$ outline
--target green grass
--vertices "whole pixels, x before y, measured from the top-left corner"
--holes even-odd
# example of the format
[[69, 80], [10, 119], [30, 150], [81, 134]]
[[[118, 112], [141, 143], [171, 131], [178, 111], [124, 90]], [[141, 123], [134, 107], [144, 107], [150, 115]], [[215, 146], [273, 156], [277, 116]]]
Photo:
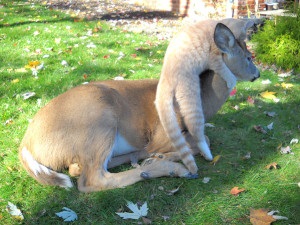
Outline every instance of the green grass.
[[[65, 207], [70, 208], [76, 212], [79, 218], [74, 224], [132, 224], [133, 221], [124, 221], [115, 214], [119, 209], [126, 210], [125, 200], [147, 202], [149, 207], [148, 217], [156, 224], [250, 224], [249, 218], [250, 208], [267, 208], [271, 210], [279, 210], [281, 215], [288, 217], [288, 221], [279, 221], [274, 224], [298, 224], [300, 220], [300, 190], [297, 184], [300, 180], [299, 144], [291, 145], [294, 155], [281, 155], [278, 145], [287, 146], [292, 138], [300, 139], [299, 126], [300, 76], [296, 75], [284, 78], [284, 82], [294, 84], [289, 90], [277, 85], [282, 83], [276, 73], [263, 72], [261, 79], [253, 83], [240, 83], [237, 87], [237, 94], [229, 100], [211, 122], [216, 128], [206, 128], [211, 141], [211, 147], [214, 155], [222, 155], [220, 160], [214, 167], [199, 156], [196, 157], [200, 170], [200, 178], [195, 180], [164, 178], [149, 180], [124, 188], [88, 194], [81, 193], [75, 188], [68, 191], [61, 188], [40, 185], [26, 173], [20, 165], [17, 157], [18, 147], [29, 121], [38, 110], [52, 98], [76, 85], [95, 80], [111, 79], [120, 75], [128, 79], [158, 78], [167, 44], [154, 38], [127, 32], [110, 27], [102, 21], [80, 21], [62, 13], [49, 10], [44, 6], [23, 1], [0, 1], [0, 49], [0, 92], [1, 130], [0, 150], [0, 224], [62, 224], [62, 220], [54, 215]], [[10, 216], [5, 209], [8, 201], [18, 205], [26, 219], [20, 222]], [[38, 80], [33, 76], [30, 68], [24, 71], [24, 67], [34, 60], [44, 64], [44, 69], [38, 71]], [[253, 128], [254, 124], [265, 126], [274, 121], [274, 129], [266, 134], [258, 133]], [[276, 96], [281, 100], [277, 103], [263, 98], [258, 94], [267, 90], [276, 92]], [[229, 192], [235, 186], [247, 189], [238, 196], [232, 196]], [[159, 187], [169, 190], [179, 186], [180, 190], [173, 196], [166, 195]], [[265, 165], [276, 161], [282, 168], [277, 170], [266, 170]], [[37, 94], [33, 97], [23, 101], [22, 94], [31, 91]], [[264, 111], [275, 111], [277, 115], [273, 118], [265, 116]], [[272, 83], [267, 85], [260, 84], [263, 79], [270, 79]], [[202, 183], [202, 177], [210, 177], [211, 181], [206, 184]], [[247, 102], [248, 95], [255, 100], [254, 106]], [[247, 160], [242, 159], [247, 152], [251, 152], [251, 158]], [[170, 216], [166, 223], [161, 216]], [[94, 44], [96, 48], [87, 48], [90, 43]], [[67, 61], [68, 67], [61, 64], [63, 60]], [[125, 56], [118, 60], [121, 51]], [[239, 111], [233, 108], [239, 105]], [[121, 169], [130, 168], [122, 165]]]

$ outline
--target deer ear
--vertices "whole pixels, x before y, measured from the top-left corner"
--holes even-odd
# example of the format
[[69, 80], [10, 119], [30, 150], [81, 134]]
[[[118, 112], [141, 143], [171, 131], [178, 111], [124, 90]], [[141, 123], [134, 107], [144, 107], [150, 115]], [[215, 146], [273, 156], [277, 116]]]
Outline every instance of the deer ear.
[[232, 48], [234, 47], [236, 40], [233, 34], [229, 28], [223, 24], [222, 23], [218, 23], [216, 26], [214, 34], [214, 41], [219, 50], [224, 53], [229, 54], [232, 52]]
[[249, 21], [245, 21], [242, 27], [240, 28], [241, 32], [239, 37], [237, 38], [241, 41], [246, 41], [247, 37], [247, 33], [248, 29], [254, 26], [254, 22], [250, 20]]

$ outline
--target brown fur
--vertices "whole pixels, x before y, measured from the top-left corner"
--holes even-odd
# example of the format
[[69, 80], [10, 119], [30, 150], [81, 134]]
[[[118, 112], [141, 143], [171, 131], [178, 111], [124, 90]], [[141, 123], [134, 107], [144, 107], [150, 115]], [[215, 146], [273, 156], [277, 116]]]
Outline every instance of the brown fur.
[[[79, 176], [78, 187], [80, 191], [87, 192], [123, 187], [144, 179], [165, 176], [192, 177], [187, 168], [181, 164], [174, 162], [182, 158], [174, 148], [161, 124], [154, 105], [155, 96], [158, 82], [157, 80], [142, 80], [138, 81], [107, 81], [91, 83], [73, 88], [55, 98], [39, 111], [29, 125], [19, 149], [19, 158], [28, 173], [42, 184], [72, 187], [72, 183], [68, 176], [59, 172], [68, 168], [70, 175]], [[205, 71], [201, 76], [201, 96], [205, 118], [209, 120], [219, 109], [229, 96], [229, 90], [225, 81], [211, 71]], [[148, 160], [139, 167], [118, 173], [110, 173], [107, 169], [130, 161], [134, 158], [135, 160], [148, 158], [151, 153], [163, 154], [163, 160]], [[182, 117], [177, 114], [177, 119], [181, 131], [185, 131], [185, 137], [194, 155], [200, 152], [190, 133], [186, 131], [186, 127]], [[124, 138], [131, 147], [124, 150]], [[175, 111], [178, 112], [178, 106], [175, 106]], [[116, 155], [112, 155], [113, 148]]]

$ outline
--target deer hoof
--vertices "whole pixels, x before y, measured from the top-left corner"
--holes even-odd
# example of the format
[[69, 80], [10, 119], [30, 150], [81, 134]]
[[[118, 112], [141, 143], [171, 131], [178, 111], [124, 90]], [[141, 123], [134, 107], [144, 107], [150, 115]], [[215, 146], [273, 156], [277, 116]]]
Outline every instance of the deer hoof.
[[143, 178], [146, 179], [150, 179], [151, 178], [149, 173], [145, 172], [143, 172], [139, 175]]
[[185, 178], [190, 179], [197, 179], [199, 177], [197, 173], [196, 174], [188, 173], [185, 177]]

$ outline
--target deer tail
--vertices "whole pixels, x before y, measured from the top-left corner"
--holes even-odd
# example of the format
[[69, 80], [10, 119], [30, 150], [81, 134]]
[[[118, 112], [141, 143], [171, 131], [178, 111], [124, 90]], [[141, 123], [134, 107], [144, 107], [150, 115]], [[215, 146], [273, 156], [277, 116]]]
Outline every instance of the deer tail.
[[19, 154], [19, 158], [24, 167], [29, 174], [40, 183], [43, 184], [47, 185], [58, 186], [66, 188], [70, 188], [74, 186], [73, 185], [69, 176], [62, 173], [59, 173], [41, 164], [35, 160], [33, 156], [30, 152], [26, 147], [24, 147], [20, 150]]

